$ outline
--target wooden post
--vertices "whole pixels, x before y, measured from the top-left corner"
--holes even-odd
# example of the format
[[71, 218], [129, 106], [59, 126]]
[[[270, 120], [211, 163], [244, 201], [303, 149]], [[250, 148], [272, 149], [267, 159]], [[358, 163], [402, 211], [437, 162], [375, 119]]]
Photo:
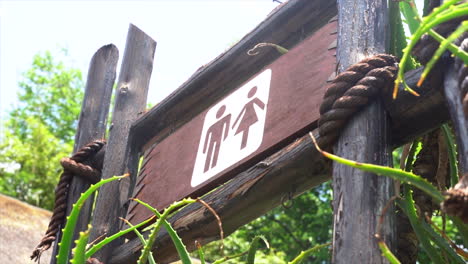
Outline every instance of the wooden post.
[[[138, 161], [138, 150], [132, 147], [129, 135], [130, 126], [145, 109], [150, 78], [152, 71], [156, 42], [134, 25], [130, 25], [117, 88], [112, 120], [103, 168], [102, 177], [106, 178], [130, 172], [131, 177], [121, 181], [108, 184], [101, 187], [96, 203], [92, 224], [93, 228], [90, 235], [90, 242], [102, 235], [110, 235], [117, 232], [121, 224], [119, 217], [123, 217], [126, 211], [127, 201], [136, 177]], [[115, 241], [101, 250], [94, 256], [106, 264], [111, 251], [120, 241]]]
[[447, 105], [453, 125], [455, 132], [458, 153], [459, 159], [459, 170], [463, 176], [468, 173], [468, 127], [467, 120], [463, 111], [462, 99], [462, 93], [458, 85], [458, 78], [456, 70], [452, 62], [445, 73], [444, 84], [444, 91], [447, 102]]
[[[393, 184], [392, 179], [378, 176], [335, 163], [333, 166], [334, 220], [333, 249], [332, 263], [386, 263], [387, 261], [382, 257], [375, 238], [377, 222], [383, 208], [393, 193]], [[340, 71], [368, 56], [388, 51], [390, 32], [388, 16], [387, 0], [338, 0], [338, 17], [339, 21], [337, 59]], [[389, 136], [389, 125], [388, 118], [381, 101], [375, 101], [351, 120], [344, 130], [335, 146], [334, 152], [340, 156], [357, 161], [385, 165], [391, 165], [391, 152]], [[394, 244], [393, 226], [394, 222], [392, 215], [388, 212], [382, 227], [383, 237], [386, 243], [392, 248]]]
[[[75, 143], [73, 152], [75, 152], [88, 143], [97, 139], [101, 139], [105, 137], [106, 127], [111, 95], [116, 75], [116, 69], [118, 58], [118, 50], [116, 46], [110, 44], [100, 48], [93, 56], [90, 63], [83, 102], [75, 138]], [[70, 213], [72, 206], [77, 200], [82, 192], [84, 192], [90, 185], [87, 181], [79, 177], [74, 177], [69, 188], [67, 204], [67, 216]], [[91, 199], [86, 202], [81, 211], [75, 232], [74, 238], [78, 238], [79, 232], [85, 230], [89, 222], [93, 201]], [[58, 238], [54, 244], [54, 251], [53, 256], [56, 255], [57, 244], [62, 234], [58, 234]], [[55, 258], [51, 258], [51, 263], [55, 263]]]

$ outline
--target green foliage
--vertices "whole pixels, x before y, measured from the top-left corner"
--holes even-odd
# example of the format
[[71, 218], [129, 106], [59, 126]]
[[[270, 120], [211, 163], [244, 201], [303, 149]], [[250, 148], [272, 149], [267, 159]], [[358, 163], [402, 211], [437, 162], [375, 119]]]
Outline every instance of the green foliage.
[[[445, 1], [440, 7], [436, 8], [427, 16], [421, 19], [417, 11], [413, 0], [410, 0], [406, 2], [402, 2], [403, 8], [402, 12], [411, 23], [410, 27], [413, 33], [411, 37], [408, 46], [405, 48], [403, 56], [401, 60], [399, 69], [395, 83], [393, 94], [394, 100], [397, 96], [399, 84], [403, 84], [405, 90], [417, 95], [406, 83], [404, 79], [404, 74], [408, 68], [407, 66], [410, 62], [411, 58], [411, 51], [423, 34], [427, 33], [441, 43], [441, 48], [433, 58], [432, 65], [439, 58], [441, 53], [446, 49], [450, 50], [454, 55], [459, 57], [466, 63], [468, 63], [468, 53], [455, 46], [452, 42], [459, 35], [464, 32], [465, 27], [462, 25], [451, 38], [447, 40], [434, 31], [433, 28], [438, 25], [447, 21], [466, 15], [468, 12], [468, 3], [458, 3], [458, 0], [453, 0]], [[425, 75], [421, 75], [421, 78], [418, 83], [419, 87], [430, 69], [430, 65], [428, 65]], [[408, 4], [409, 8], [405, 8]], [[415, 23], [421, 23], [418, 25]]]
[[[264, 236], [270, 245], [271, 249], [258, 252], [255, 258], [256, 263], [286, 263], [285, 260], [292, 260], [303, 251], [320, 244], [324, 244], [331, 241], [332, 233], [332, 210], [331, 203], [332, 197], [330, 181], [313, 189], [290, 201], [286, 201], [285, 206], [280, 206], [239, 229], [224, 240], [224, 250], [227, 255], [231, 255], [248, 250], [251, 241], [257, 236]], [[212, 261], [221, 258], [222, 254], [219, 251], [219, 241], [208, 244], [204, 248], [207, 261]], [[306, 263], [330, 263], [330, 253], [326, 250], [321, 250], [308, 257]], [[240, 263], [237, 259], [225, 263]]]
[[[81, 195], [77, 202], [73, 206], [69, 216], [67, 216], [67, 220], [65, 226], [62, 231], [63, 231], [62, 238], [59, 244], [59, 252], [57, 258], [57, 264], [66, 264], [68, 261], [68, 253], [70, 252], [72, 243], [72, 237], [74, 233], [75, 228], [78, 221], [78, 217], [82, 207], [88, 198], [103, 185], [110, 182], [129, 176], [128, 174], [123, 176], [114, 176], [108, 179], [104, 179], [95, 184], [93, 184], [83, 193]], [[78, 250], [82, 250], [86, 247], [79, 248], [84, 243], [82, 240], [87, 240], [88, 236], [86, 235], [80, 238], [77, 242]]]
[[69, 156], [73, 147], [73, 137], [80, 110], [83, 94], [82, 90], [83, 84], [79, 70], [66, 67], [63, 61], [55, 61], [50, 51], [34, 56], [32, 67], [24, 75], [24, 80], [20, 82], [19, 105], [11, 111], [5, 125], [5, 134], [1, 137], [0, 148], [0, 192], [20, 199], [34, 205], [49, 209], [53, 208], [54, 190], [61, 169], [59, 161], [63, 157]]
[[74, 139], [75, 129], [80, 111], [83, 94], [83, 84], [81, 72], [77, 69], [66, 67], [63, 61], [56, 61], [50, 51], [45, 52], [34, 56], [32, 67], [24, 75], [24, 80], [19, 83], [21, 90], [18, 95], [20, 104], [10, 114], [10, 119], [12, 123], [9, 128], [22, 140], [26, 139], [29, 134], [28, 124], [25, 121], [29, 116], [37, 119], [46, 126], [49, 131], [63, 143], [69, 143]]

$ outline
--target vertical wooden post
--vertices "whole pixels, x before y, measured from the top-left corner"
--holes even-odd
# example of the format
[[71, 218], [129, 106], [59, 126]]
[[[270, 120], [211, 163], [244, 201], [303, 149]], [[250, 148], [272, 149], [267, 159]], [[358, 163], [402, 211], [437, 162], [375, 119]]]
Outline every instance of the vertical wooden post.
[[[333, 167], [334, 219], [333, 250], [332, 263], [386, 263], [387, 261], [382, 257], [375, 238], [376, 228], [379, 216], [386, 203], [393, 194], [393, 184], [390, 178], [382, 177], [360, 171], [347, 166], [334, 163]], [[338, 0], [338, 16], [339, 22], [337, 56], [340, 71], [368, 56], [387, 52], [390, 34], [387, 0]], [[334, 152], [340, 156], [357, 161], [385, 165], [391, 165], [391, 153], [389, 136], [389, 121], [382, 102], [378, 99], [351, 119], [335, 146]], [[394, 222], [391, 213], [386, 215], [382, 231], [385, 242], [392, 248], [394, 242], [393, 226]]]
[[454, 127], [457, 145], [457, 149], [459, 158], [459, 169], [462, 175], [468, 174], [468, 122], [463, 111], [462, 98], [462, 93], [458, 85], [458, 78], [456, 70], [452, 62], [444, 74], [444, 92], [451, 119]]
[[[118, 50], [116, 46], [110, 44], [100, 48], [93, 56], [90, 63], [83, 102], [79, 119], [73, 152], [75, 152], [88, 143], [97, 139], [101, 139], [105, 137], [107, 120], [111, 96], [112, 91], [116, 75], [116, 69], [118, 58]], [[77, 200], [82, 192], [89, 188], [89, 183], [85, 180], [79, 177], [74, 177], [70, 185], [67, 200], [67, 216], [70, 213], [72, 206]], [[81, 211], [75, 232], [74, 238], [78, 238], [79, 232], [86, 229], [90, 219], [92, 205], [94, 201], [90, 200], [86, 202]], [[58, 238], [54, 244], [54, 251], [53, 256], [56, 255], [57, 244], [62, 234], [58, 234]], [[55, 263], [55, 257], [52, 257], [51, 264]]]
[[[138, 161], [138, 150], [133, 148], [129, 136], [130, 126], [145, 109], [150, 78], [152, 72], [154, 55], [157, 43], [134, 25], [130, 25], [117, 88], [112, 120], [102, 174], [103, 179], [130, 172], [131, 177], [118, 182], [113, 182], [102, 187], [97, 198], [92, 224], [93, 228], [90, 237], [91, 241], [102, 235], [110, 235], [117, 232], [121, 223], [118, 217], [123, 217], [127, 209], [129, 196], [136, 177]], [[122, 241], [116, 241], [101, 249], [94, 257], [107, 264], [112, 249]]]

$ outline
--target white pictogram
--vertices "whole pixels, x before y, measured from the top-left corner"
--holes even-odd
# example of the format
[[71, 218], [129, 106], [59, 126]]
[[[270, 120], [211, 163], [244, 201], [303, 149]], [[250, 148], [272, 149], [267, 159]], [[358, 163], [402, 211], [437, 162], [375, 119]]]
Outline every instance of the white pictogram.
[[203, 126], [191, 181], [191, 186], [194, 187], [204, 182], [230, 166], [246, 157], [258, 149], [262, 142], [268, 103], [271, 75], [271, 70], [269, 69], [263, 72], [215, 105], [209, 109], [206, 114]]

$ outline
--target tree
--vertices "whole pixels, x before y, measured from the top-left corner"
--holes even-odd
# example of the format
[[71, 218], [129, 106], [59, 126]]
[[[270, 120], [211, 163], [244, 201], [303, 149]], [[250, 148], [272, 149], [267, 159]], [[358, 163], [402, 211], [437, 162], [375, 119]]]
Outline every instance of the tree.
[[66, 67], [63, 61], [55, 60], [50, 51], [34, 55], [32, 66], [24, 75], [24, 80], [19, 83], [20, 91], [18, 95], [20, 104], [11, 111], [5, 125], [5, 133], [0, 144], [0, 192], [13, 196], [32, 204], [49, 209], [53, 208], [54, 198], [54, 188], [61, 170], [59, 161], [61, 157], [69, 156], [72, 150], [74, 133], [81, 106], [84, 88], [80, 70]]

